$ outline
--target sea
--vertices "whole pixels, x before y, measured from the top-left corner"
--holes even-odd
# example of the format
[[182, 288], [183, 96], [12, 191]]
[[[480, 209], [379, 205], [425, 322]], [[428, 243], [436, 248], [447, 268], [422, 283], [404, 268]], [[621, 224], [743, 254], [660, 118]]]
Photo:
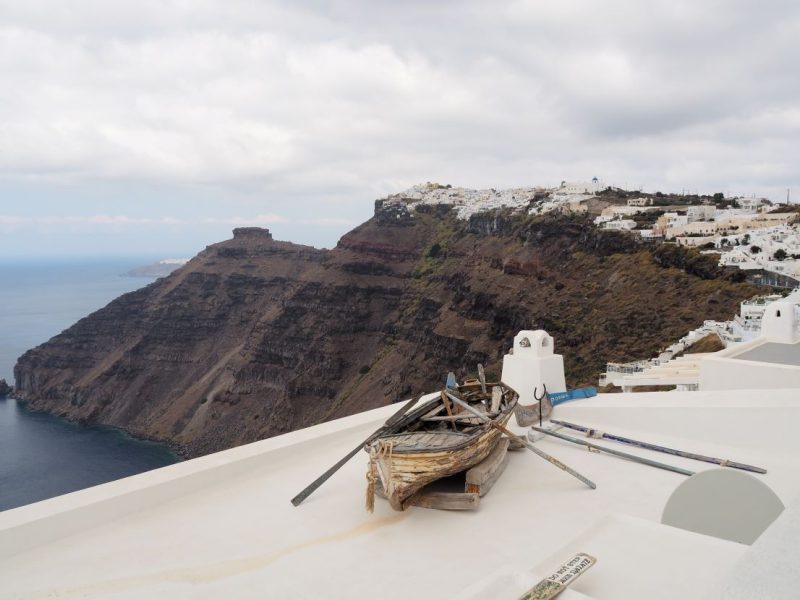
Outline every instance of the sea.
[[[168, 447], [159, 444], [135, 439], [121, 431], [110, 428], [79, 425], [47, 414], [34, 412], [12, 398], [0, 401], [0, 511], [9, 509], [171, 464], [180, 460]], [[153, 278], [126, 276], [131, 269], [152, 263], [152, 257], [134, 257], [123, 259], [93, 259], [54, 261], [0, 262], [0, 376], [13, 385], [13, 367], [19, 355], [56, 335], [81, 318], [104, 306], [116, 297], [151, 283]]]

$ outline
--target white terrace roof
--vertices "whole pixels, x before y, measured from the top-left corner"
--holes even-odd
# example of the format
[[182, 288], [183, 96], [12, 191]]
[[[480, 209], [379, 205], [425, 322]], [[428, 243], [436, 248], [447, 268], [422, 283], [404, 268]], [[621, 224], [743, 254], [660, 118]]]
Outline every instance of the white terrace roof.
[[[398, 407], [391, 406], [56, 498], [0, 514], [0, 598], [127, 598], [392, 598], [427, 597], [513, 598], [579, 549], [599, 560], [561, 599], [716, 598], [741, 570], [737, 563], [762, 564], [747, 558], [750, 547], [658, 524], [666, 500], [684, 476], [593, 453], [551, 438], [536, 443], [598, 483], [594, 492], [526, 450], [512, 454], [506, 471], [475, 512], [446, 512], [414, 508], [399, 514], [378, 498], [374, 515], [364, 511], [366, 456], [361, 453], [297, 509], [288, 500], [362, 440]], [[796, 390], [606, 394], [557, 406], [553, 416], [620, 434], [762, 466], [770, 472], [761, 478], [788, 504], [800, 493], [800, 400]], [[712, 467], [707, 464], [615, 445], [619, 448], [696, 471]]]
[[695, 353], [674, 358], [663, 364], [646, 366], [642, 371], [630, 373], [609, 373], [607, 379], [618, 387], [629, 387], [659, 385], [698, 385], [700, 376], [700, 362], [710, 353]]

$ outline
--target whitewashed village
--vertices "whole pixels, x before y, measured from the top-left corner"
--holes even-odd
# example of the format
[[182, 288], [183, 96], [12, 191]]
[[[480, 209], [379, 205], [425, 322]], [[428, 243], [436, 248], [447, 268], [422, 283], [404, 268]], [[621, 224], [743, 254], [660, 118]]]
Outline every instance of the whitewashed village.
[[795, 287], [800, 284], [800, 238], [798, 226], [800, 214], [792, 204], [776, 204], [763, 197], [724, 196], [720, 193], [710, 196], [665, 195], [660, 193], [642, 195], [606, 186], [596, 177], [586, 182], [563, 182], [557, 188], [537, 187], [515, 188], [500, 190], [474, 190], [433, 183], [421, 184], [387, 198], [384, 202], [403, 204], [413, 207], [418, 204], [442, 204], [453, 205], [459, 218], [466, 219], [479, 212], [504, 208], [536, 214], [544, 214], [551, 211], [582, 214], [598, 212], [593, 222], [599, 227], [612, 230], [629, 231], [649, 242], [668, 242], [720, 253], [720, 265], [734, 267], [746, 271], [763, 271], [789, 277]]
[[[0, 514], [0, 598], [189, 598], [426, 597], [476, 599], [512, 598], [582, 600], [795, 598], [800, 587], [800, 436], [795, 435], [800, 414], [800, 292], [791, 291], [799, 249], [794, 212], [760, 199], [718, 198], [718, 203], [656, 204], [658, 197], [641, 195], [622, 201], [596, 180], [547, 188], [475, 191], [429, 183], [383, 199], [384, 205], [452, 204], [461, 220], [487, 210], [597, 212], [596, 226], [630, 231], [645, 243], [673, 243], [721, 253], [722, 265], [782, 275], [785, 291], [747, 300], [729, 322], [708, 321], [655, 357], [623, 365], [610, 364], [597, 389], [567, 390], [559, 342], [543, 330], [520, 330], [503, 360], [500, 382], [487, 382], [480, 365], [470, 380], [452, 379], [401, 406], [391, 405], [9, 511]], [[487, 452], [448, 471], [446, 488], [412, 487], [428, 455], [439, 465], [461, 455], [454, 449], [438, 454], [425, 444], [477, 435]], [[713, 352], [685, 353], [710, 335], [722, 346]], [[396, 423], [422, 423], [422, 429], [398, 433]]]

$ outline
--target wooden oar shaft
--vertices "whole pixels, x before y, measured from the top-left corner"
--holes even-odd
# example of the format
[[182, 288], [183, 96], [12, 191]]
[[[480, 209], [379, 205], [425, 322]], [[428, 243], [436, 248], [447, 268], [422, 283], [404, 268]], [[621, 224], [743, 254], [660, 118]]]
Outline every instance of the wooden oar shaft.
[[417, 403], [422, 396], [421, 395], [406, 403], [402, 408], [395, 413], [386, 421], [384, 425], [374, 432], [365, 440], [341, 459], [324, 473], [310, 484], [290, 501], [294, 506], [298, 506], [324, 483], [367, 444], [377, 436], [383, 434], [399, 421], [412, 406]]
[[474, 414], [483, 421], [488, 422], [495, 428], [502, 432], [512, 439], [514, 439], [539, 456], [555, 466], [576, 478], [592, 489], [596, 489], [596, 484], [584, 476], [569, 467], [554, 457], [537, 448], [521, 437], [517, 435], [498, 423], [493, 421], [478, 411], [473, 408], [467, 403], [448, 392], [446, 392], [448, 396], [451, 400]]
[[767, 470], [759, 467], [737, 462], [661, 446], [600, 431], [587, 427], [559, 420], [551, 420], [551, 423], [561, 425], [568, 428], [585, 433], [589, 436], [614, 441], [641, 448], [660, 452], [672, 455], [738, 469], [761, 474], [766, 474]]
[[291, 501], [294, 506], [298, 506], [309, 496], [324, 483], [355, 455], [362, 450], [366, 442], [362, 442], [344, 457], [341, 459], [318, 478], [297, 495]]
[[[441, 416], [423, 417], [422, 421], [436, 422], [440, 422], [464, 420], [471, 420], [477, 418], [470, 414], [465, 414], [461, 413], [456, 415], [448, 416]], [[487, 413], [489, 417], [497, 416], [498, 413]]]
[[533, 426], [533, 430], [576, 444], [581, 445], [596, 451], [605, 453], [657, 468], [670, 471], [688, 476], [694, 475], [694, 472], [688, 470], [624, 452], [590, 443], [584, 440], [553, 431], [544, 428]]
[[543, 451], [521, 437], [516, 435], [500, 424], [492, 422], [492, 426], [498, 429], [511, 438], [521, 443], [527, 448], [545, 460], [576, 478], [592, 489], [596, 489], [596, 484], [587, 478], [563, 463], [559, 460]]

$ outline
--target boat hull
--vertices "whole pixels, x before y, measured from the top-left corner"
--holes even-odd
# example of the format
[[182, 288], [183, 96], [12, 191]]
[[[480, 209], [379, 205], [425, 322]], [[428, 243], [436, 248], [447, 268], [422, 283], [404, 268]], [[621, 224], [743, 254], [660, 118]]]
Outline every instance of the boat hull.
[[[393, 443], [403, 436], [388, 436], [370, 449], [370, 472], [367, 476], [379, 478], [388, 500], [393, 509], [400, 511], [405, 510], [408, 500], [425, 486], [434, 481], [467, 470], [484, 460], [495, 447], [502, 435], [500, 431], [488, 425], [476, 435], [455, 448], [445, 448], [427, 451], [398, 451], [393, 448]], [[497, 422], [504, 426], [510, 417], [510, 412]]]

